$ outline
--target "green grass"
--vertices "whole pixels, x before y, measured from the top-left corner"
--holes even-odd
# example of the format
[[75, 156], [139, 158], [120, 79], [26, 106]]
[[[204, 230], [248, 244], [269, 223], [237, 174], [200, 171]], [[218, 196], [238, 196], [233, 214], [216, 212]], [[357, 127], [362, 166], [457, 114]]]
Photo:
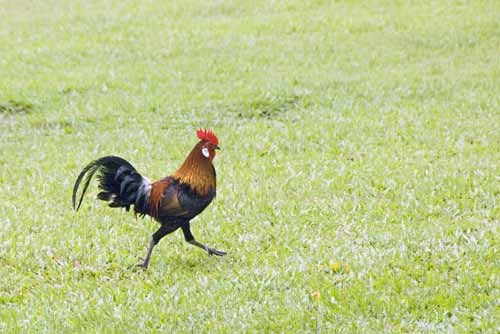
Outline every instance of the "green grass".
[[[0, 332], [11, 333], [241, 333], [336, 333], [463, 333], [500, 331], [500, 26], [498, 1], [410, 1], [357, 1], [223, 2], [192, 1], [164, 4], [160, 1], [46, 2], [0, 0]], [[150, 271], [143, 273], [133, 269], [157, 224], [95, 201], [95, 182], [78, 215], [71, 208], [71, 192], [76, 176], [88, 161], [109, 154], [123, 156], [148, 178], [156, 179], [174, 172], [196, 141], [195, 129], [206, 126], [215, 129], [223, 149], [215, 159], [218, 176], [218, 199], [193, 222], [193, 232], [199, 240], [230, 253], [225, 258], [214, 258], [185, 243], [180, 232], [166, 237], [154, 251]]]

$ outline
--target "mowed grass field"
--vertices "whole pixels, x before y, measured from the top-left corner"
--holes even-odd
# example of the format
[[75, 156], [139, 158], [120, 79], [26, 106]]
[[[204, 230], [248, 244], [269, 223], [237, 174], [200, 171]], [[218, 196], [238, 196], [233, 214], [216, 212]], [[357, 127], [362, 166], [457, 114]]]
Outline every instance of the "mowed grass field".
[[[156, 1], [0, 1], [0, 332], [7, 333], [445, 333], [499, 333], [500, 327], [500, 1], [316, 1], [262, 2], [182, 1], [171, 3]], [[111, 153], [125, 158], [152, 180], [168, 175], [178, 167], [196, 142], [195, 129], [209, 126], [217, 133], [222, 149], [214, 160], [218, 175], [218, 198], [191, 225], [198, 240], [229, 253], [223, 258], [212, 257], [185, 242], [180, 231], [165, 238], [154, 251], [149, 271], [142, 273], [135, 268], [158, 224], [96, 201], [97, 188], [94, 182], [78, 214], [71, 209], [71, 192], [78, 173], [89, 161]]]

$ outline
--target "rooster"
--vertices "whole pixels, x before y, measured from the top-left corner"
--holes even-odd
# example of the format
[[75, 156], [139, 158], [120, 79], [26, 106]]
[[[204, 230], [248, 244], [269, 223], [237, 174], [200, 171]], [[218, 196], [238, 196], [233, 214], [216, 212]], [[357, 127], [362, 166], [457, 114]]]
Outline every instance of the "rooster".
[[[160, 223], [159, 229], [153, 234], [145, 258], [137, 265], [146, 271], [150, 261], [152, 250], [164, 236], [181, 228], [187, 242], [203, 249], [210, 255], [224, 256], [226, 252], [211, 248], [197, 241], [192, 234], [190, 227], [190, 221], [204, 210], [212, 201], [216, 195], [216, 173], [213, 163], [216, 153], [219, 148], [217, 136], [210, 130], [201, 130], [197, 130], [197, 136], [200, 140], [194, 147], [178, 170], [173, 174], [153, 183], [141, 175], [137, 171], [128, 161], [116, 156], [108, 156], [95, 160], [85, 167], [79, 175], [75, 183], [72, 196], [73, 208], [78, 211], [93, 175], [97, 173], [100, 191], [97, 196], [101, 201], [107, 201], [110, 207], [125, 208], [127, 212], [132, 205], [136, 215], [144, 216], [148, 215]], [[82, 194], [77, 205], [76, 197], [79, 186], [84, 179]]]

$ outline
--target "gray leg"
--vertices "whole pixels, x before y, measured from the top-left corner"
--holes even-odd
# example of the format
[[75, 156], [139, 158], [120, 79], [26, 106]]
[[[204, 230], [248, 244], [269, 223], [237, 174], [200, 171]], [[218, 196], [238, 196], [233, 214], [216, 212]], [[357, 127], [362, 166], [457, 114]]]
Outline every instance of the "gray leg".
[[170, 233], [171, 233], [177, 229], [175, 227], [175, 229], [164, 227], [166, 226], [161, 226], [152, 236], [147, 252], [145, 259], [143, 259], [143, 262], [139, 263], [138, 266], [145, 270], [147, 269], [151, 257], [152, 251], [155, 245], [165, 236]]
[[190, 225], [191, 224], [187, 223], [181, 227], [184, 234], [185, 240], [189, 243], [193, 245], [203, 249], [207, 252], [209, 256], [214, 255], [223, 256], [227, 254], [226, 252], [214, 249], [207, 246], [195, 240], [190, 230]]

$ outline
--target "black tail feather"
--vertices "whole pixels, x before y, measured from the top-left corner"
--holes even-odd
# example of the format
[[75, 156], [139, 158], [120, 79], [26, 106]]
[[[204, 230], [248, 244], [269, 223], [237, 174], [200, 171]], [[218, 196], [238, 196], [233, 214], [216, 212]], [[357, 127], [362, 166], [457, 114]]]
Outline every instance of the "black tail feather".
[[[109, 202], [109, 207], [124, 207], [128, 211], [131, 205], [135, 205], [135, 212], [145, 212], [145, 205], [149, 205], [149, 194], [150, 190], [149, 181], [140, 175], [132, 165], [127, 161], [119, 157], [113, 156], [107, 156], [92, 162], [84, 168], [76, 180], [73, 191], [72, 198], [73, 208], [78, 211], [91, 180], [94, 175], [98, 171], [97, 178], [99, 183], [99, 187], [102, 191], [97, 195], [98, 199]], [[76, 206], [76, 197], [79, 186], [84, 179], [82, 194]]]

